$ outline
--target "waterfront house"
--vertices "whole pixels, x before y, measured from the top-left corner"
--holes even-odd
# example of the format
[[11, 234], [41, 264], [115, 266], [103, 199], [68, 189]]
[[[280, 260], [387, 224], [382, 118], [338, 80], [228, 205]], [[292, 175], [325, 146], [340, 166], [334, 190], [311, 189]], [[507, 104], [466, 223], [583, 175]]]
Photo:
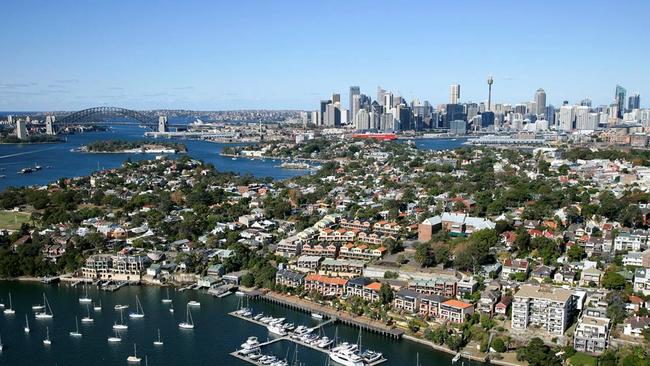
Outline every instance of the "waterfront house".
[[237, 285], [241, 284], [241, 279], [250, 271], [246, 270], [240, 270], [242, 271], [231, 272], [226, 274], [222, 276], [223, 281], [228, 284]]
[[320, 264], [323, 260], [323, 258], [319, 256], [305, 255], [301, 255], [298, 259], [295, 264], [296, 268], [300, 270], [311, 271], [316, 272], [320, 266]]
[[429, 278], [425, 279], [417, 279], [409, 282], [408, 288], [417, 292], [425, 294], [434, 294], [451, 298], [456, 297], [458, 280], [455, 276], [447, 275], [433, 275]]
[[276, 284], [287, 287], [296, 288], [301, 286], [304, 284], [305, 274], [285, 269], [281, 269], [276, 272]]
[[305, 289], [309, 291], [315, 291], [319, 293], [324, 296], [341, 296], [345, 293], [346, 285], [349, 280], [340, 278], [313, 274], [311, 274], [305, 277]]
[[499, 292], [497, 291], [487, 289], [481, 292], [481, 296], [476, 306], [476, 310], [482, 313], [487, 314], [491, 316], [493, 314], [496, 303], [498, 302], [501, 296]]
[[447, 320], [453, 323], [461, 323], [465, 321], [466, 317], [472, 315], [474, 311], [474, 307], [470, 304], [458, 300], [452, 299], [444, 302], [440, 304], [439, 317], [444, 320]]
[[218, 277], [222, 277], [225, 273], [225, 269], [223, 265], [221, 264], [213, 264], [208, 267], [207, 271], [207, 275], [209, 276]]
[[345, 291], [347, 296], [353, 296], [364, 297], [364, 290], [366, 286], [374, 282], [374, 281], [369, 278], [365, 277], [358, 277], [350, 279], [346, 284]]
[[337, 259], [327, 258], [321, 262], [319, 273], [326, 275], [330, 275], [340, 277], [354, 277], [362, 275], [364, 270], [365, 262], [357, 260]]

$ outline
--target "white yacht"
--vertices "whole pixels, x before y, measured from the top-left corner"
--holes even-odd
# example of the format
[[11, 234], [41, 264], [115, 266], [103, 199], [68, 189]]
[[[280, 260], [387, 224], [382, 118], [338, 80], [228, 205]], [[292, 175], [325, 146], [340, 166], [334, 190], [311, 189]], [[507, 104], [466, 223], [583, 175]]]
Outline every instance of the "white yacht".
[[127, 362], [132, 363], [139, 363], [141, 362], [141, 358], [137, 357], [137, 352], [136, 345], [134, 342], [134, 355], [128, 356], [127, 358]]
[[114, 306], [114, 309], [117, 310], [121, 310], [128, 309], [129, 305], [126, 305], [118, 304]]
[[196, 307], [200, 307], [200, 302], [192, 300], [193, 301], [189, 301], [188, 304], [190, 306]]
[[89, 309], [89, 307], [87, 304], [87, 316], [83, 318], [82, 319], [82, 323], [90, 323], [94, 322], [94, 319], [91, 317]]
[[330, 351], [329, 354], [330, 359], [339, 364], [346, 366], [365, 366], [363, 359], [354, 352], [346, 350], [341, 350], [337, 351]]
[[241, 345], [241, 349], [237, 352], [243, 355], [247, 355], [253, 353], [258, 353], [260, 350], [260, 343], [257, 338], [257, 337], [252, 336], [248, 338], [246, 342]]
[[95, 312], [103, 310], [102, 309], [101, 299], [100, 298], [98, 306], [97, 304], [93, 304], [93, 308]]
[[133, 312], [128, 315], [130, 316], [128, 317], [137, 319], [144, 318], [145, 315], [140, 301], [138, 295], [136, 295], [136, 311], [134, 314]]
[[124, 311], [120, 310], [120, 324], [116, 323], [113, 325], [113, 329], [118, 330], [124, 330], [128, 329], [128, 325], [124, 324], [123, 321], [123, 312]]
[[26, 313], [25, 316], [25, 322], [26, 320], [24, 330], [25, 333], [29, 333], [30, 331], [29, 323], [28, 321], [28, 317]]
[[46, 337], [43, 341], [43, 344], [48, 346], [51, 345], [51, 342], [49, 334], [49, 327], [46, 327]]
[[92, 299], [88, 297], [88, 291], [86, 286], [84, 285], [85, 292], [84, 296], [80, 297], [79, 300], [80, 303], [88, 303], [92, 302]]
[[194, 329], [194, 321], [193, 321], [189, 305], [189, 303], [186, 307], [186, 321], [184, 322], [179, 323], [179, 328], [184, 329]]
[[50, 305], [44, 293], [43, 292], [44, 307], [42, 312], [39, 312], [35, 314], [35, 318], [38, 319], [52, 319], [53, 317], [53, 313], [51, 309]]
[[167, 288], [166, 291], [167, 293], [167, 297], [162, 299], [162, 303], [171, 303], [172, 301], [169, 295], [169, 288]]
[[13, 308], [12, 304], [12, 300], [11, 293], [9, 293], [9, 307], [5, 309], [4, 310], [4, 314], [8, 315], [12, 315], [15, 314], [15, 310]]
[[282, 325], [280, 324], [269, 324], [271, 325], [267, 325], [267, 328], [270, 333], [273, 334], [281, 336], [286, 336], [287, 334], [286, 330], [282, 328]]
[[158, 327], [158, 339], [153, 342], [154, 345], [157, 346], [161, 346], [163, 345], [163, 341], [162, 341], [160, 333], [160, 329]]
[[116, 329], [115, 331], [115, 335], [111, 337], [108, 337], [108, 342], [110, 343], [114, 343], [121, 342], [121, 338], [118, 331]]
[[79, 331], [78, 321], [78, 317], [75, 317], [76, 329], [77, 330], [71, 331], [69, 332], [70, 336], [75, 337], [81, 337], [82, 335]]

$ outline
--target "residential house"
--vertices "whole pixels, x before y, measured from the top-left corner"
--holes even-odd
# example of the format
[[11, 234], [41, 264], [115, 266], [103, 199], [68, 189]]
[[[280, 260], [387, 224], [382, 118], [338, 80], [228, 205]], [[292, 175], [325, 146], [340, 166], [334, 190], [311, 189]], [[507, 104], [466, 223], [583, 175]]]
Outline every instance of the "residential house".
[[470, 304], [458, 300], [452, 299], [444, 302], [440, 304], [439, 317], [444, 320], [447, 320], [453, 323], [461, 323], [465, 321], [466, 317], [472, 315], [474, 311], [474, 307]]

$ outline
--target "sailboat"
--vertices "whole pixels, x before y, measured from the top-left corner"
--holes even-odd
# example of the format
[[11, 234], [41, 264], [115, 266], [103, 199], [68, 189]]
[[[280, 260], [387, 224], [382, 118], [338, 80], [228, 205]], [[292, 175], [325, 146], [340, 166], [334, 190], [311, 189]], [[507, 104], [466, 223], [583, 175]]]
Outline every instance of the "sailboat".
[[78, 317], [75, 317], [76, 329], [77, 330], [69, 332], [70, 336], [75, 337], [81, 337], [82, 335], [79, 331], [78, 321]]
[[101, 311], [102, 309], [101, 298], [99, 301], [99, 305], [95, 304], [93, 304], [94, 311]]
[[36, 313], [35, 318], [38, 319], [52, 319], [53, 317], [53, 313], [51, 309], [50, 305], [45, 295], [45, 293], [43, 293], [44, 307], [43, 311], [41, 312]]
[[173, 314], [174, 313], [174, 309], [172, 304], [169, 309], [169, 312]]
[[28, 317], [26, 313], [25, 316], [25, 321], [26, 319], [24, 330], [25, 333], [29, 333], [30, 331], [29, 323], [28, 321]]
[[111, 343], [121, 342], [121, 336], [120, 338], [119, 333], [115, 328], [115, 335], [111, 337], [108, 337], [108, 342]]
[[123, 310], [120, 309], [120, 322], [119, 324], [115, 323], [113, 326], [113, 329], [120, 330], [124, 330], [128, 329], [128, 325], [124, 324], [123, 321]]
[[12, 315], [15, 314], [15, 310], [13, 308], [12, 304], [12, 300], [11, 293], [9, 293], [9, 307], [5, 309], [4, 310], [4, 314], [8, 315]]
[[90, 316], [89, 305], [87, 305], [87, 316], [83, 318], [82, 317], [82, 322], [85, 323], [90, 323], [94, 322], [94, 319]]
[[145, 315], [143, 310], [142, 305], [140, 301], [138, 296], [136, 294], [136, 311], [134, 314], [133, 312], [129, 314], [129, 317], [132, 318], [144, 318]]
[[139, 363], [141, 362], [141, 358], [137, 357], [137, 354], [136, 345], [134, 342], [134, 355], [128, 356], [127, 358], [127, 362], [132, 363]]
[[87, 288], [84, 284], [85, 294], [84, 296], [79, 298], [79, 302], [82, 303], [88, 303], [92, 302], [92, 298], [91, 300], [88, 296], [88, 294]]
[[0, 353], [3, 349], [3, 345], [2, 340], [0, 335]]
[[46, 337], [43, 341], [43, 344], [48, 346], [51, 345], [51, 342], [49, 334], [49, 327], [46, 327]]
[[194, 329], [194, 323], [192, 318], [190, 309], [189, 304], [186, 307], [186, 321], [184, 322], [179, 323], [179, 328], [184, 329]]
[[171, 303], [172, 301], [169, 295], [169, 288], [167, 288], [166, 291], [167, 293], [167, 297], [162, 299], [162, 303]]
[[157, 346], [161, 346], [163, 345], [163, 341], [162, 341], [160, 333], [160, 329], [158, 327], [158, 339], [153, 342], [154, 345]]

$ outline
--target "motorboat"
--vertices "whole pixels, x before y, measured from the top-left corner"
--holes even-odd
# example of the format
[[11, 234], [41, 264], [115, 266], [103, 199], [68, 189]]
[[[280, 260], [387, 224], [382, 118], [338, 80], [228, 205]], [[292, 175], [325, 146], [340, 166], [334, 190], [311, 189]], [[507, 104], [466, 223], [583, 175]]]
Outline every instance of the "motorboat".
[[188, 302], [188, 306], [199, 307], [201, 306], [200, 302], [193, 300]]
[[342, 350], [338, 351], [330, 351], [329, 354], [330, 359], [339, 364], [346, 366], [365, 366], [364, 360], [358, 355], [352, 351]]
[[259, 353], [260, 349], [260, 343], [257, 338], [257, 337], [252, 336], [248, 338], [246, 342], [241, 345], [241, 349], [237, 352], [243, 355], [247, 355], [253, 353]]
[[267, 328], [270, 333], [273, 334], [281, 336], [286, 336], [287, 334], [287, 332], [280, 326], [282, 325], [267, 325]]

